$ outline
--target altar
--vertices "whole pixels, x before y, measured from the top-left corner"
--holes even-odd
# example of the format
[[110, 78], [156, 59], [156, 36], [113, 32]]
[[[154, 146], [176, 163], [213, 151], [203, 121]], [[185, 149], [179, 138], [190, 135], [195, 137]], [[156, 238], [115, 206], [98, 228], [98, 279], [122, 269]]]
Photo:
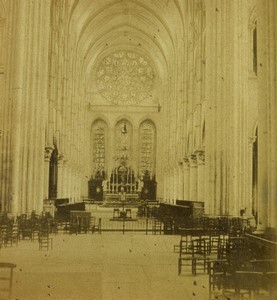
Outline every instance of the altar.
[[130, 193], [132, 194], [126, 193], [105, 193], [104, 196], [104, 204], [107, 205], [115, 205], [120, 206], [128, 204], [138, 204], [140, 199], [139, 198], [139, 194], [137, 193]]

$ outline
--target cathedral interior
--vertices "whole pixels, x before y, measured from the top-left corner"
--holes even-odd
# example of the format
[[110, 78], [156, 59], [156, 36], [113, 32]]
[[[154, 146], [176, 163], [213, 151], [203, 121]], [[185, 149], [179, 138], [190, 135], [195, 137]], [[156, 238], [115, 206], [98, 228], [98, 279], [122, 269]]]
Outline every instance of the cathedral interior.
[[[0, 0], [0, 269], [10, 268], [14, 277], [5, 296], [15, 299], [106, 299], [235, 299], [277, 299], [276, 235], [277, 207], [277, 2], [273, 0], [12, 0]], [[49, 282], [59, 282], [60, 288], [50, 292]]]

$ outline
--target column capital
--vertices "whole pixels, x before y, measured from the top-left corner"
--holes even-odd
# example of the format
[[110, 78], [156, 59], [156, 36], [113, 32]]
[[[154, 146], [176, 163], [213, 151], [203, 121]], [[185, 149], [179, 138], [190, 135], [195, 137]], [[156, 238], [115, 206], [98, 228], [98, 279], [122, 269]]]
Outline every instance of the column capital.
[[257, 138], [257, 136], [251, 136], [253, 137], [249, 137], [249, 144], [252, 145], [256, 142]]
[[179, 167], [183, 167], [184, 161], [183, 163], [183, 159], [182, 161], [181, 159], [177, 161]]
[[205, 163], [205, 152], [204, 150], [200, 150], [196, 152], [197, 160], [198, 165], [204, 165]]
[[188, 157], [184, 157], [183, 160], [183, 164], [184, 168], [185, 168], [189, 169], [190, 165], [190, 162]]
[[54, 149], [54, 147], [52, 146], [46, 146], [44, 152], [44, 158], [45, 162], [49, 162], [53, 151]]
[[63, 154], [62, 153], [58, 155], [58, 166], [62, 166], [64, 163], [65, 158]]
[[197, 167], [197, 155], [196, 154], [192, 154], [189, 158], [190, 166], [192, 168]]

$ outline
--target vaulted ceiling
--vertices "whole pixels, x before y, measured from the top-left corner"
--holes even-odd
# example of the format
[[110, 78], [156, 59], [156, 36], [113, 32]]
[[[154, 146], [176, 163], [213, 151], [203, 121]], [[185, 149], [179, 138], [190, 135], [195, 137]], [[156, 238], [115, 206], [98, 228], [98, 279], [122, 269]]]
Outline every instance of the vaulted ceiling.
[[70, 26], [76, 35], [76, 41], [78, 45], [78, 54], [84, 58], [84, 65], [88, 72], [98, 58], [119, 49], [135, 50], [151, 58], [162, 76], [166, 75], [178, 39], [182, 39], [182, 24], [183, 20], [178, 2], [171, 0], [166, 1], [164, 0], [119, 0], [121, 1], [100, 0], [96, 1], [86, 0], [75, 1], [71, 14], [70, 21]]
[[95, 74], [100, 62], [106, 57], [118, 51], [124, 51], [136, 53], [150, 63], [156, 78], [159, 82], [164, 84], [173, 68], [173, 63], [176, 58], [176, 49], [179, 44], [183, 42], [183, 23], [184, 19], [182, 15], [183, 8], [179, 4], [178, 0], [93, 0], [76, 0], [73, 3], [69, 20], [69, 32], [73, 37], [75, 43], [76, 55], [80, 58], [82, 72], [88, 78], [94, 78]]

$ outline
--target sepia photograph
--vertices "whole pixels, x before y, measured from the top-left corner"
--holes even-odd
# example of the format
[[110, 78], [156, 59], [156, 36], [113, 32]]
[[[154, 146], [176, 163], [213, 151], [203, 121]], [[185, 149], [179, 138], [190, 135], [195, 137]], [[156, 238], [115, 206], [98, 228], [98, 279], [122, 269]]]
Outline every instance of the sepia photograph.
[[0, 300], [275, 300], [277, 296], [277, 0], [0, 0]]

